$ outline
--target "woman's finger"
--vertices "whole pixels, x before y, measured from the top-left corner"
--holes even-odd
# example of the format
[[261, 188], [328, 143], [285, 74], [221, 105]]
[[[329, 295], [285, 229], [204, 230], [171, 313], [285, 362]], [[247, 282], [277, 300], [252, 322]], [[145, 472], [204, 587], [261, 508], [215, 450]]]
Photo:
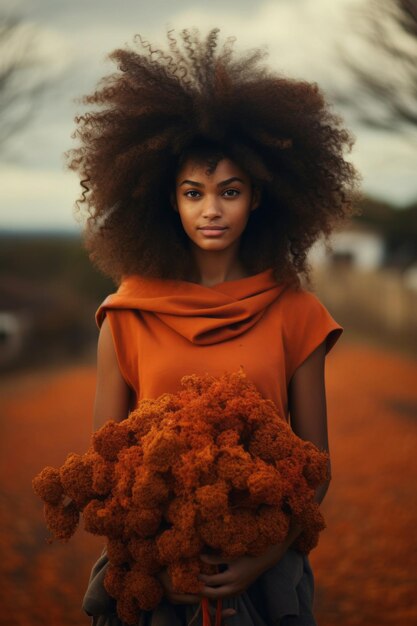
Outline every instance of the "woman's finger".
[[233, 596], [238, 594], [238, 590], [234, 589], [232, 585], [224, 585], [220, 587], [211, 587], [205, 586], [201, 592], [202, 596], [212, 599], [225, 598]]
[[224, 618], [231, 617], [237, 614], [237, 610], [231, 608], [227, 608], [222, 610], [222, 617]]
[[[228, 609], [223, 609], [221, 612], [222, 619], [226, 619], [227, 618], [232, 617], [237, 614], [237, 610], [230, 608], [226, 608]], [[216, 615], [216, 609], [212, 608], [210, 609], [210, 613], [214, 618]]]
[[[237, 613], [237, 611], [231, 607], [226, 608], [222, 609], [221, 613], [223, 618], [231, 617]], [[213, 616], [215, 616], [217, 611], [217, 606], [210, 603], [209, 603], [208, 607], [209, 613]]]
[[233, 581], [229, 570], [225, 570], [224, 572], [220, 572], [216, 574], [209, 575], [207, 574], [199, 574], [198, 578], [206, 585], [209, 586], [225, 585]]

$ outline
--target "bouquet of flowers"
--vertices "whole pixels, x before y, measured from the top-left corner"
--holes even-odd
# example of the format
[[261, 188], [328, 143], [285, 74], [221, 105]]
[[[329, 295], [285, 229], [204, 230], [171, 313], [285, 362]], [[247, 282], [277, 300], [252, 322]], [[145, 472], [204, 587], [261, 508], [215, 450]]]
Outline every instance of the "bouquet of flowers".
[[128, 624], [136, 624], [141, 610], [153, 610], [164, 595], [157, 573], [167, 567], [175, 592], [199, 593], [204, 585], [198, 578], [199, 573], [213, 573], [213, 566], [203, 563], [198, 557], [203, 551], [216, 553], [226, 558], [261, 554], [269, 545], [285, 541], [291, 517], [305, 528], [292, 546], [306, 554], [317, 544], [319, 533], [325, 526], [318, 504], [314, 500], [315, 489], [326, 480], [328, 455], [295, 435], [272, 401], [263, 397], [241, 368], [238, 372], [226, 373], [220, 377], [188, 375], [181, 379], [181, 390], [176, 394], [164, 394], [156, 399], [145, 399], [121, 422], [109, 421], [93, 434], [91, 447], [82, 455], [70, 453], [61, 468], [45, 467], [32, 481], [34, 491], [44, 502], [44, 513], [47, 526], [54, 538], [65, 542], [74, 534], [82, 514], [85, 531], [106, 537], [109, 563], [104, 582], [106, 590], [117, 602], [117, 614]]

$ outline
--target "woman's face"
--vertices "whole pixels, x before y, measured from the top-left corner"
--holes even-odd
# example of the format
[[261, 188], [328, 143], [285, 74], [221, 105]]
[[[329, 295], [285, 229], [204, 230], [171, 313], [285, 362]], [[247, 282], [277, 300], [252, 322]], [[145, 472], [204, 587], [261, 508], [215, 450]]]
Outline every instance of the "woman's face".
[[250, 214], [259, 204], [259, 194], [257, 189], [253, 189], [251, 180], [248, 176], [238, 165], [227, 157], [219, 161], [216, 168], [211, 174], [207, 174], [207, 165], [197, 163], [191, 159], [187, 160], [177, 174], [176, 181], [174, 209], [178, 211], [183, 227], [191, 241], [200, 248], [206, 250], [223, 250], [233, 245], [237, 246], [248, 221]]

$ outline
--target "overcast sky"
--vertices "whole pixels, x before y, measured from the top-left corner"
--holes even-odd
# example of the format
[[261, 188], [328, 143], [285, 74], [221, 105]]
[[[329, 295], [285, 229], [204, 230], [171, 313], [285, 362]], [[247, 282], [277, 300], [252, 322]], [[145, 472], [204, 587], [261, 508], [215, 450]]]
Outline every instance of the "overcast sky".
[[[74, 145], [71, 135], [74, 129], [73, 117], [80, 108], [74, 99], [93, 90], [100, 77], [115, 70], [116, 66], [104, 57], [116, 47], [133, 46], [133, 35], [139, 33], [157, 44], [165, 45], [165, 28], [199, 27], [204, 34], [212, 26], [220, 26], [222, 37], [236, 35], [235, 50], [266, 46], [269, 52], [269, 64], [278, 71], [289, 76], [318, 82], [330, 100], [333, 86], [337, 84], [350, 88], [350, 80], [343, 68], [335, 44], [357, 51], [361, 50], [359, 37], [353, 33], [351, 14], [364, 0], [260, 0], [257, 4], [252, 0], [154, 0], [147, 2], [140, 0], [39, 0], [3, 0], [2, 5], [13, 7], [37, 33], [38, 55], [44, 62], [42, 71], [54, 77], [53, 86], [41, 103], [33, 121], [4, 147], [0, 164], [0, 228], [23, 229], [79, 229], [72, 215], [72, 208], [79, 191], [78, 179], [75, 174], [64, 170], [62, 153]], [[417, 198], [417, 151], [415, 145], [396, 135], [367, 130], [359, 126], [350, 112], [339, 109], [356, 138], [356, 145], [349, 157], [362, 173], [364, 191], [402, 207]]]

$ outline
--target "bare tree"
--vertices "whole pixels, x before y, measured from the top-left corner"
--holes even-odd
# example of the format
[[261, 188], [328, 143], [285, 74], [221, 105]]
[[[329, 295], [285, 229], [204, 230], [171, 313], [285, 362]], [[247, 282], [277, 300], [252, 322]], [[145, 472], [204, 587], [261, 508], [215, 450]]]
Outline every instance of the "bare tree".
[[340, 104], [345, 105], [355, 112], [360, 122], [368, 126], [388, 131], [405, 133], [407, 137], [417, 140], [417, 0], [370, 0], [352, 13], [354, 27], [367, 47], [359, 46], [347, 48], [341, 45], [338, 46], [343, 65], [350, 71], [355, 87], [350, 92], [336, 87], [333, 98]]
[[3, 147], [10, 137], [21, 131], [33, 117], [47, 87], [50, 82], [50, 77], [45, 74], [42, 62], [37, 53], [37, 37], [34, 29], [28, 26], [21, 17], [14, 15], [0, 15], [0, 146]]

